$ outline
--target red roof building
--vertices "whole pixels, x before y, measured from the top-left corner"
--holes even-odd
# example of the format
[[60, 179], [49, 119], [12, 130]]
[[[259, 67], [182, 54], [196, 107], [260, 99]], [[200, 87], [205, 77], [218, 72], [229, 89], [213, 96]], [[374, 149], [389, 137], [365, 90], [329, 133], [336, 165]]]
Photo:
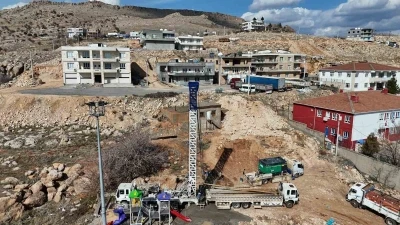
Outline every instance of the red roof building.
[[397, 67], [367, 62], [353, 62], [351, 63], [319, 69], [319, 80], [321, 84], [330, 86], [333, 85], [337, 87], [346, 91], [358, 91], [377, 90], [381, 90], [387, 87], [387, 81], [393, 77], [397, 77], [398, 86], [400, 83], [400, 68]]
[[351, 93], [341, 93], [328, 96], [303, 100], [294, 103], [293, 108], [293, 120], [305, 124], [308, 128], [325, 133], [327, 139], [329, 139], [332, 143], [336, 143], [336, 138], [337, 132], [342, 137], [339, 145], [347, 148], [354, 149], [356, 145], [366, 139], [369, 134], [373, 133], [377, 136], [391, 140], [400, 140], [400, 97], [395, 95], [388, 94], [386, 89], [379, 91], [367, 91]]

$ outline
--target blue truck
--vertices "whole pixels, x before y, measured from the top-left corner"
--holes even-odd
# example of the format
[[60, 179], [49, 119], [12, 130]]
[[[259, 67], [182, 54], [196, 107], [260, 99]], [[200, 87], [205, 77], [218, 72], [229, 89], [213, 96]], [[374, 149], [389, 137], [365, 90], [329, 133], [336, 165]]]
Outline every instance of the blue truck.
[[281, 91], [285, 91], [289, 88], [285, 85], [285, 78], [274, 77], [262, 76], [252, 75], [248, 75], [247, 74], [245, 83], [249, 83], [249, 80], [247, 79], [250, 79], [250, 84], [253, 85], [258, 85], [256, 84], [263, 85], [272, 85], [274, 90]]

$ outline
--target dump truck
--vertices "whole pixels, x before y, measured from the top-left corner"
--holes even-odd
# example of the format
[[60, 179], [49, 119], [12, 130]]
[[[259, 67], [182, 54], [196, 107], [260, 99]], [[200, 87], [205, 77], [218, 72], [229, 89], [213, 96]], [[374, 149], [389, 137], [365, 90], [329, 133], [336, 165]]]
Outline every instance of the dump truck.
[[286, 91], [285, 78], [273, 77], [263, 76], [251, 75], [247, 75], [246, 78], [245, 83], [248, 83], [250, 79], [250, 84], [271, 85], [273, 86], [273, 90], [282, 91]]
[[396, 225], [400, 224], [400, 200], [389, 195], [387, 195], [378, 190], [376, 190], [373, 184], [356, 183], [350, 188], [348, 193], [346, 196], [346, 200], [351, 203], [352, 206], [356, 208], [368, 208], [373, 211], [383, 216], [384, 216], [386, 225]]
[[253, 189], [242, 189], [242, 190], [230, 188], [213, 188], [206, 190], [206, 204], [208, 204], [213, 201], [218, 209], [222, 209], [241, 208], [247, 209], [253, 206], [253, 208], [260, 209], [263, 207], [267, 207], [286, 206], [287, 208], [291, 208], [299, 202], [299, 194], [297, 189], [295, 185], [291, 183], [280, 183], [278, 186], [277, 192], [273, 193], [262, 192], [261, 190]]

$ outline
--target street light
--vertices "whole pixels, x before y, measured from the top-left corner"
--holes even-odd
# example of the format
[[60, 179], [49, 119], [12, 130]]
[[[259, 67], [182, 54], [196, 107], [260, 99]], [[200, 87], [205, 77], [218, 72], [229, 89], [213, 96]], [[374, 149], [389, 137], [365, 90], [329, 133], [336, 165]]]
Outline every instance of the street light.
[[220, 80], [222, 71], [222, 60], [223, 54], [224, 53], [220, 52], [219, 51], [218, 56], [220, 60], [219, 66], [219, 70], [218, 75], [219, 73], [218, 79], [218, 83], [219, 87], [221, 84]]
[[102, 166], [101, 148], [100, 143], [100, 132], [99, 121], [99, 117], [105, 115], [105, 106], [109, 103], [102, 101], [96, 101], [94, 102], [89, 102], [85, 104], [89, 106], [89, 115], [92, 116], [96, 117], [97, 138], [98, 151], [99, 169], [100, 188], [101, 196], [100, 195], [101, 201], [101, 210], [102, 224], [107, 225], [105, 208], [104, 191], [103, 175]]

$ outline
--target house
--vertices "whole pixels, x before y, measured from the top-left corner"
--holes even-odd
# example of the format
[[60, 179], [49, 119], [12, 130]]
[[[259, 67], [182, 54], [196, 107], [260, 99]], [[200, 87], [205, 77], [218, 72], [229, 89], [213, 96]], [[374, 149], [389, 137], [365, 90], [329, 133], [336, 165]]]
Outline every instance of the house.
[[265, 25], [264, 21], [260, 20], [250, 20], [252, 21], [247, 21], [242, 23], [242, 30], [246, 32], [259, 31], [265, 31]]
[[252, 56], [247, 55], [243, 55], [240, 53], [231, 53], [233, 54], [226, 55], [222, 57], [221, 65], [221, 70], [220, 74], [221, 80], [221, 84], [228, 83], [229, 83], [232, 78], [241, 78], [243, 79], [248, 75], [252, 73]]
[[171, 83], [181, 84], [185, 84], [191, 81], [197, 81], [201, 84], [210, 83], [212, 84], [215, 73], [215, 67], [213, 63], [202, 62], [195, 60], [190, 60], [187, 62], [181, 62], [177, 59], [167, 62], [157, 62], [157, 73], [160, 81]]
[[189, 36], [179, 36], [175, 38], [176, 48], [177, 50], [190, 51], [196, 51], [203, 50], [203, 37], [195, 36], [187, 35]]
[[98, 29], [88, 29], [87, 34], [88, 37], [96, 38], [101, 37], [101, 31]]
[[72, 85], [81, 84], [104, 84], [104, 86], [132, 86], [131, 75], [130, 48], [114, 47], [108, 47], [100, 43], [98, 44], [91, 44], [87, 46], [62, 46], [61, 49], [62, 59], [63, 75], [64, 85], [74, 84]]
[[252, 57], [252, 66], [255, 67], [256, 74], [259, 75], [279, 77], [292, 78], [302, 78], [303, 74], [302, 72], [301, 65], [304, 63], [305, 55], [292, 53], [288, 51], [279, 50], [274, 52], [268, 50], [263, 51], [258, 51], [250, 54]]
[[86, 35], [87, 30], [83, 28], [67, 28], [67, 36], [68, 38], [72, 38], [80, 36], [82, 37]]
[[335, 144], [339, 126], [340, 143], [338, 144], [347, 148], [353, 149], [362, 142], [372, 133], [381, 138], [389, 139], [391, 141], [400, 140], [400, 96], [388, 94], [387, 88], [380, 91], [367, 91], [352, 93], [340, 93], [328, 96], [303, 100], [293, 103], [293, 120], [305, 124], [308, 128], [325, 133], [326, 139]]
[[[400, 68], [395, 67], [391, 66], [368, 62], [364, 61], [365, 62], [354, 62], [346, 64], [324, 68], [319, 70], [319, 75], [320, 84], [331, 86], [332, 85], [346, 91], [365, 91], [370, 89], [375, 90], [381, 90], [387, 87], [387, 81], [394, 77], [400, 77]], [[397, 81], [400, 86], [400, 78]]]
[[353, 28], [348, 31], [347, 40], [353, 40], [358, 41], [373, 42], [374, 40], [374, 30], [370, 28]]
[[155, 50], [174, 50], [175, 48], [175, 32], [164, 29], [159, 29], [161, 30], [143, 30], [140, 34], [140, 41], [141, 45], [144, 49]]

